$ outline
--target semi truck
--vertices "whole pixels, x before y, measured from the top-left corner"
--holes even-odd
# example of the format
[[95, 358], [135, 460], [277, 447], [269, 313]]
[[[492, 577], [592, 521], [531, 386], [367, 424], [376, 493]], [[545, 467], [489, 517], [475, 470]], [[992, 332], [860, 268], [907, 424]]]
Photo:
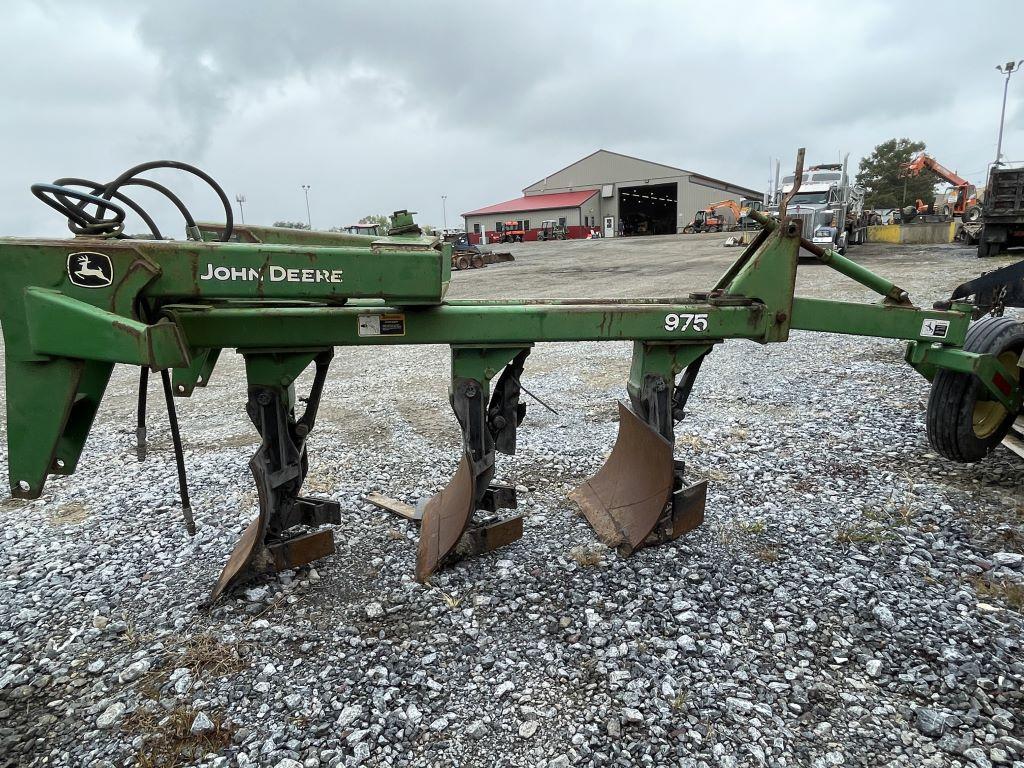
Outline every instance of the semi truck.
[[778, 215], [781, 199], [789, 195], [787, 210], [790, 218], [801, 222], [803, 237], [822, 247], [833, 248], [842, 254], [848, 246], [865, 242], [869, 215], [864, 209], [864, 189], [852, 183], [848, 173], [848, 154], [841, 164], [822, 164], [809, 167], [798, 180], [792, 175], [784, 177], [772, 197], [769, 213]]

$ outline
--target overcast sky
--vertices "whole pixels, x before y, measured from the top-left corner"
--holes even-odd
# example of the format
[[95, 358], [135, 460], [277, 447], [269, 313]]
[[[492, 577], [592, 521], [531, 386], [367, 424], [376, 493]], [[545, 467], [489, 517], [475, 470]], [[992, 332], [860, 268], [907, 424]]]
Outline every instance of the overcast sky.
[[[441, 195], [447, 195], [448, 226], [460, 224], [459, 213], [518, 196], [523, 187], [601, 147], [764, 189], [772, 157], [791, 167], [797, 146], [805, 145], [811, 162], [832, 161], [849, 151], [854, 161], [882, 140], [902, 136], [925, 141], [936, 158], [980, 184], [995, 153], [1003, 80], [995, 64], [1024, 57], [1024, 4], [1017, 2], [840, 3], [647, 3], [575, 2], [526, 4], [442, 1], [394, 3], [382, 2], [216, 0], [68, 2], [5, 2], [0, 41], [5, 64], [0, 82], [0, 147], [4, 160], [0, 183], [0, 235], [62, 234], [65, 223], [28, 193], [29, 184], [72, 175], [107, 181], [134, 163], [170, 158], [198, 164], [220, 181], [231, 198], [244, 192], [246, 221], [305, 220], [302, 184], [309, 184], [313, 227], [349, 224], [365, 214], [411, 208], [422, 223], [442, 225]], [[1011, 79], [1003, 156], [1024, 159], [1024, 74]], [[202, 218], [218, 218], [216, 200], [197, 185], [166, 177]], [[172, 212], [159, 208], [165, 232], [182, 236]]]

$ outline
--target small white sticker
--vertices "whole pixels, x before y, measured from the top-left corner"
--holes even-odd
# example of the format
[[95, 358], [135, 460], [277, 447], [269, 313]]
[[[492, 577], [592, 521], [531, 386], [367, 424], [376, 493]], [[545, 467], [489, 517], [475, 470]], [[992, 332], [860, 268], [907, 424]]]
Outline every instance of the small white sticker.
[[949, 321], [929, 319], [922, 322], [920, 336], [924, 337], [942, 339], [946, 338], [949, 328]]
[[358, 316], [358, 336], [405, 336], [405, 315], [401, 313], [388, 313], [386, 314], [366, 314]]
[[366, 314], [358, 316], [358, 336], [380, 336], [380, 324], [381, 316], [378, 314]]

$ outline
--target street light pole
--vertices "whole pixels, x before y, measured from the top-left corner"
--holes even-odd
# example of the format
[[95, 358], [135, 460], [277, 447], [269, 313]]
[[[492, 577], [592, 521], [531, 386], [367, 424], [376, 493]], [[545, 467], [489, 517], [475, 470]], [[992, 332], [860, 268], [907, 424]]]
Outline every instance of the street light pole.
[[997, 152], [995, 161], [995, 165], [1001, 164], [1001, 147], [1003, 135], [1003, 131], [1009, 79], [1013, 72], [1017, 71], [1024, 60], [1015, 62], [1011, 61], [1003, 65], [997, 65], [996, 69], [1005, 75], [1004, 88], [997, 145]]
[[312, 229], [311, 224], [311, 220], [309, 202], [308, 196], [311, 186], [303, 183], [302, 188], [304, 190], [306, 206], [307, 210], [307, 223], [310, 230]]
[[235, 199], [239, 206], [241, 222], [244, 226], [244, 203], [246, 202], [246, 198], [244, 194], [237, 194]]
[[441, 196], [442, 201], [443, 215], [443, 229], [447, 231], [446, 210], [446, 194]]

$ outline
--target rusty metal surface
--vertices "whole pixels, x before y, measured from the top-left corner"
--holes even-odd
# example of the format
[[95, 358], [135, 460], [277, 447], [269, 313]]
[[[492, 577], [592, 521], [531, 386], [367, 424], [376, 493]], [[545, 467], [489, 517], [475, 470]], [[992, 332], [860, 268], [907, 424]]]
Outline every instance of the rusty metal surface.
[[265, 519], [262, 514], [250, 523], [233, 550], [208, 599], [211, 604], [217, 601], [227, 589], [273, 567], [271, 556], [263, 545], [263, 538], [265, 526]]
[[703, 523], [706, 502], [707, 480], [699, 482], [675, 492], [672, 498], [672, 525], [669, 538], [674, 539], [696, 528]]
[[267, 549], [273, 561], [273, 566], [276, 571], [299, 567], [321, 558], [335, 553], [333, 530], [326, 529], [293, 537], [283, 541], [270, 544]]
[[671, 499], [675, 477], [672, 444], [638, 417], [623, 403], [619, 401], [619, 428], [617, 440], [610, 455], [597, 474], [570, 494], [601, 540], [610, 547], [617, 547], [625, 556], [641, 546], [654, 529]]
[[377, 492], [371, 492], [365, 496], [365, 500], [377, 507], [393, 513], [411, 521], [420, 522], [423, 516], [423, 511], [413, 506], [399, 500], [384, 495]]
[[464, 453], [458, 468], [448, 485], [424, 503], [416, 565], [416, 579], [421, 582], [426, 581], [456, 547], [475, 510], [476, 500], [475, 476], [467, 457]]
[[507, 545], [521, 538], [523, 533], [523, 517], [518, 515], [508, 519], [483, 526], [468, 529], [459, 541], [452, 555], [459, 559], [479, 555]]
[[801, 186], [804, 168], [805, 150], [802, 146], [798, 150], [794, 175], [794, 183], [792, 189], [781, 198], [779, 206], [778, 217], [781, 222], [786, 220], [788, 204], [797, 193]]

